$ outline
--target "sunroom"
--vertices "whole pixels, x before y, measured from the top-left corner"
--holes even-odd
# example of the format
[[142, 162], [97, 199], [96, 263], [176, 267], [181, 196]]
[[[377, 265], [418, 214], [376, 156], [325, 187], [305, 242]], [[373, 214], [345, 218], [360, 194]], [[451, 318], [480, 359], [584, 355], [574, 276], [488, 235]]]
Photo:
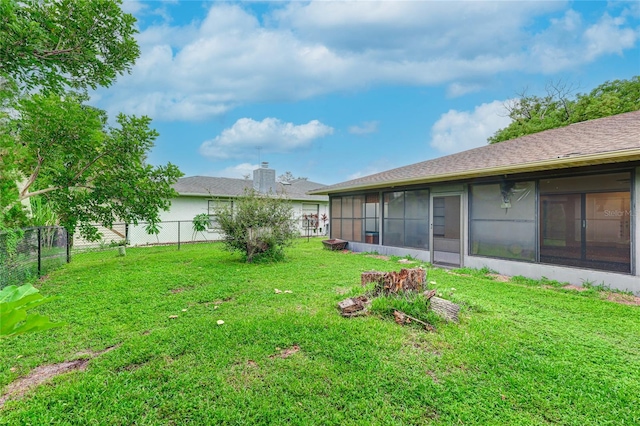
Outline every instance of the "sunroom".
[[636, 205], [640, 195], [640, 111], [577, 124], [463, 152], [327, 187], [316, 192], [330, 195], [330, 237], [349, 241], [350, 250], [413, 256], [440, 266], [453, 267], [488, 267], [506, 275], [521, 275], [533, 278], [545, 277], [580, 285], [589, 282], [640, 293], [639, 255], [636, 245], [640, 238]]

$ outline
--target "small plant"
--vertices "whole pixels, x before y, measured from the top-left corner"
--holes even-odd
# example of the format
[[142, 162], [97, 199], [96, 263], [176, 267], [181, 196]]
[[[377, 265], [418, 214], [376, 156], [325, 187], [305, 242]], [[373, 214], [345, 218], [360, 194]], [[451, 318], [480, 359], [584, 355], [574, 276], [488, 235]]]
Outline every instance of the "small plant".
[[197, 233], [200, 232], [202, 236], [203, 236], [205, 240], [207, 239], [204, 233], [207, 229], [210, 223], [210, 219], [208, 214], [204, 213], [200, 213], [193, 218], [192, 225], [193, 231], [192, 240], [195, 240]]
[[19, 287], [14, 285], [8, 286], [0, 291], [0, 338], [14, 336], [25, 333], [30, 332], [42, 331], [53, 328], [63, 326], [65, 323], [52, 323], [49, 318], [38, 314], [27, 313], [28, 310], [54, 299], [54, 298], [44, 298], [32, 284], [26, 284]]

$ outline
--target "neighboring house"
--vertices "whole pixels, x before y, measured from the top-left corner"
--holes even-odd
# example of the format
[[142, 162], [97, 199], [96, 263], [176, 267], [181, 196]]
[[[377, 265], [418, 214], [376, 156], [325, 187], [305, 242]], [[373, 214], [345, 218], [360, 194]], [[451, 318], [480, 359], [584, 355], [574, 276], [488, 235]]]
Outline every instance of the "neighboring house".
[[[321, 218], [323, 214], [328, 216], [328, 197], [321, 195], [308, 195], [307, 192], [324, 187], [320, 184], [302, 179], [297, 179], [291, 182], [276, 182], [275, 170], [268, 168], [268, 163], [263, 162], [260, 168], [253, 171], [253, 180], [199, 176], [180, 178], [173, 187], [178, 192], [179, 196], [171, 200], [170, 211], [160, 212], [161, 222], [158, 235], [149, 235], [144, 230], [144, 226], [129, 226], [128, 234], [131, 245], [177, 242], [178, 235], [181, 241], [204, 240], [219, 240], [222, 236], [216, 231], [214, 211], [217, 206], [233, 204], [235, 198], [244, 194], [247, 189], [252, 188], [262, 193], [285, 197], [292, 202], [295, 217], [299, 224], [301, 235], [321, 235], [326, 233], [326, 224], [319, 220], [317, 229], [313, 221], [305, 220], [303, 216]], [[210, 223], [206, 232], [194, 235], [192, 223], [195, 216], [204, 212], [210, 216]]]
[[376, 251], [382, 254], [411, 255], [436, 265], [479, 268], [486, 267], [503, 274], [524, 276], [537, 279], [542, 277], [575, 284], [590, 283], [640, 293], [640, 224], [638, 220], [638, 205], [640, 201], [640, 110], [580, 123], [462, 152], [317, 189], [309, 194], [330, 196], [331, 209], [330, 220], [331, 237], [349, 240], [349, 248], [355, 251]]

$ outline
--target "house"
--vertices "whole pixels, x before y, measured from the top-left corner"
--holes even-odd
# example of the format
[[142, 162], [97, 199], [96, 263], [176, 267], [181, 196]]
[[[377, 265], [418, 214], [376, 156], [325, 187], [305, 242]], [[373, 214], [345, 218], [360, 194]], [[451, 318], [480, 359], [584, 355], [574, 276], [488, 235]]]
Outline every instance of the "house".
[[411, 255], [435, 265], [478, 268], [487, 267], [505, 275], [518, 275], [538, 279], [542, 277], [575, 284], [590, 283], [640, 293], [640, 224], [638, 220], [638, 204], [640, 200], [640, 110], [567, 126], [410, 165], [314, 190], [309, 194], [330, 196], [330, 237], [349, 241], [349, 248], [355, 251], [376, 251], [382, 254]]
[[[161, 222], [158, 235], [146, 233], [144, 225], [130, 225], [127, 234], [131, 245], [159, 244], [181, 241], [220, 240], [221, 236], [218, 232], [215, 225], [214, 211], [216, 207], [233, 204], [235, 198], [244, 194], [246, 190], [252, 188], [262, 193], [285, 197], [292, 202], [294, 214], [298, 221], [301, 235], [324, 235], [327, 223], [321, 220], [323, 215], [328, 216], [328, 197], [324, 195], [308, 195], [308, 191], [320, 189], [324, 185], [303, 179], [297, 179], [290, 182], [276, 182], [276, 171], [268, 167], [268, 163], [264, 161], [259, 169], [253, 171], [253, 180], [202, 176], [196, 176], [180, 178], [173, 186], [179, 195], [171, 201], [170, 211], [160, 212]], [[194, 234], [192, 222], [195, 216], [204, 213], [211, 217], [206, 232]], [[313, 214], [314, 220], [310, 219]]]

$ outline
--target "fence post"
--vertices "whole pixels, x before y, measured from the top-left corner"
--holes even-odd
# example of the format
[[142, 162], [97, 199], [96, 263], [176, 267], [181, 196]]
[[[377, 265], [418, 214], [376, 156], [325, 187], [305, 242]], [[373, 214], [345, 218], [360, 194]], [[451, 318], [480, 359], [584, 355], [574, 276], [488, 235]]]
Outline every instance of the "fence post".
[[66, 232], [66, 238], [67, 236], [66, 243], [67, 241], [66, 248], [67, 263], [70, 263], [71, 259], [71, 248], [72, 240], [71, 240], [73, 236], [69, 231], [67, 228], [64, 228]]
[[41, 261], [42, 253], [42, 236], [41, 227], [37, 228], [38, 248], [37, 252], [38, 254], [38, 263], [37, 267], [38, 273], [38, 277], [41, 277], [41, 271], [42, 273], [41, 265], [42, 267]]
[[176, 222], [178, 223], [178, 250], [180, 250], [180, 232], [181, 226], [180, 221]]

